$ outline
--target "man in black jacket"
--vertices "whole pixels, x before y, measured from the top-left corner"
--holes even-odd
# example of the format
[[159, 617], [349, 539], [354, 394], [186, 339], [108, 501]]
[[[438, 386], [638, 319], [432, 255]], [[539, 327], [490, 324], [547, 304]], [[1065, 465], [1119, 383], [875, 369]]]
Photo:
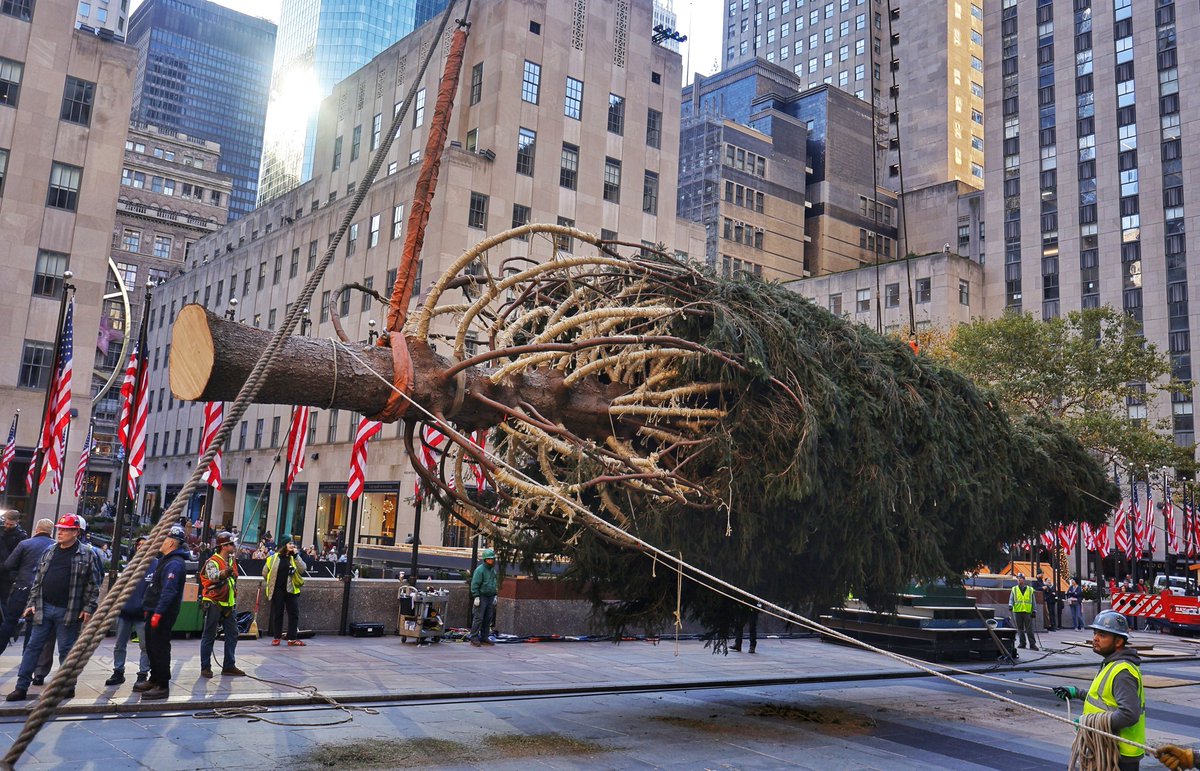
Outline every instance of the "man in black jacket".
[[160, 549], [161, 554], [152, 579], [146, 591], [143, 605], [147, 618], [145, 627], [146, 637], [146, 648], [149, 659], [150, 673], [147, 682], [135, 685], [134, 690], [141, 692], [143, 701], [165, 699], [169, 696], [171, 637], [172, 629], [180, 610], [186, 576], [185, 564], [189, 551], [183, 546], [186, 534], [181, 525], [172, 525]]
[[20, 525], [21, 512], [14, 510], [3, 511], [3, 526], [0, 530], [0, 603], [6, 600], [14, 583], [15, 576], [3, 565], [19, 543], [30, 537]]
[[[36, 568], [44, 552], [54, 546], [52, 534], [54, 528], [53, 521], [44, 517], [35, 524], [33, 537], [22, 541], [12, 552], [5, 561], [5, 567], [13, 582], [12, 591], [5, 606], [4, 619], [0, 626], [0, 653], [3, 653], [11, 641], [26, 605], [32, 585]], [[29, 623], [26, 628], [26, 641], [33, 625]]]
[[[137, 683], [147, 682], [149, 670], [149, 660], [146, 646], [144, 600], [147, 588], [153, 580], [155, 567], [157, 560], [153, 560], [150, 565], [142, 581], [140, 581], [120, 611], [117, 622], [116, 637], [113, 654], [114, 668], [113, 674], [105, 683], [106, 687], [125, 683], [124, 673], [128, 644], [133, 633], [137, 632], [140, 654]], [[147, 540], [146, 536], [139, 536], [135, 542], [130, 561], [143, 546]]]

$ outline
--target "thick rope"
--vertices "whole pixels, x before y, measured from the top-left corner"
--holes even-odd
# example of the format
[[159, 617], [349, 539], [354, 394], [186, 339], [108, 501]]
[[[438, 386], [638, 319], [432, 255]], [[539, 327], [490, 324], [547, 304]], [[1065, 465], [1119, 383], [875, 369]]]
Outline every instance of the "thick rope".
[[1079, 726], [1091, 729], [1078, 731], [1072, 746], [1068, 771], [1117, 771], [1120, 754], [1117, 742], [1113, 739], [1109, 712], [1097, 712], [1080, 715]]
[[[398, 131], [401, 127], [429, 65], [439, 48], [431, 44], [402, 107], [395, 115], [391, 125], [369, 166], [347, 210], [322, 259], [310, 276], [283, 322], [254, 366], [213, 441], [197, 462], [191, 476], [175, 499], [149, 533], [150, 548], [139, 550], [84, 627], [56, 676], [36, 702], [19, 735], [3, 758], [4, 768], [12, 768], [69, 691], [73, 690], [80, 673], [105, 636], [119, 610], [144, 577], [151, 559], [156, 555], [172, 524], [178, 521], [193, 492], [202, 485], [201, 477], [218, 452], [224, 448], [237, 424], [252, 403], [284, 344], [291, 336], [312, 299], [344, 236], [365, 199]], [[435, 38], [440, 40], [456, 3], [451, 0], [442, 15]]]
[[[1024, 703], [964, 681], [916, 659], [882, 649], [852, 637], [769, 601], [702, 570], [605, 520], [556, 490], [543, 486], [486, 448], [481, 451], [494, 464], [505, 467], [512, 476], [529, 485], [537, 486], [575, 512], [597, 532], [616, 541], [624, 541], [657, 558], [701, 586], [718, 592], [751, 608], [757, 607], [771, 616], [790, 622], [853, 646], [876, 653], [966, 689], [1026, 711], [1115, 741], [1120, 737], [1098, 726], [1074, 723], [1071, 719]], [[462, 446], [470, 441], [453, 426], [432, 413], [407, 395], [397, 391], [414, 408], [425, 415], [425, 419]], [[391, 386], [389, 378], [374, 371], [369, 363], [343, 345], [344, 350], [381, 381]], [[1123, 738], [1126, 743], [1153, 754], [1156, 748]]]
[[344, 713], [342, 717], [337, 720], [299, 723], [277, 721], [261, 715], [270, 713], [270, 708], [258, 704], [239, 707], [216, 708], [193, 713], [192, 717], [198, 719], [230, 719], [243, 718], [251, 722], [261, 722], [284, 727], [329, 727], [353, 721], [353, 712], [360, 712], [370, 715], [378, 715], [379, 711], [375, 708], [345, 705], [322, 693], [315, 686], [295, 684], [248, 675], [247, 678], [266, 684], [278, 685], [302, 694], [314, 702], [323, 701], [329, 706]]

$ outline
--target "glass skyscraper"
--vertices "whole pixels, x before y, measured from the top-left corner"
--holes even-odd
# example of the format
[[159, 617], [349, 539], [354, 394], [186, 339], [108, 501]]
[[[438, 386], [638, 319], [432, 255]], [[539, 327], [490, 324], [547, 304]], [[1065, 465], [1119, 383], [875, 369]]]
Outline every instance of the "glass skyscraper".
[[217, 170], [234, 177], [228, 219], [233, 220], [255, 209], [276, 31], [274, 23], [242, 14], [204, 0], [148, 0], [132, 15], [127, 42], [139, 50], [132, 115], [134, 121], [185, 134], [195, 139], [219, 142], [222, 156]]
[[321, 101], [331, 93], [335, 85], [368, 63], [372, 58], [445, 8], [445, 0], [283, 0], [279, 38], [275, 56], [259, 190], [259, 203], [264, 203], [288, 191], [311, 177], [317, 113]]

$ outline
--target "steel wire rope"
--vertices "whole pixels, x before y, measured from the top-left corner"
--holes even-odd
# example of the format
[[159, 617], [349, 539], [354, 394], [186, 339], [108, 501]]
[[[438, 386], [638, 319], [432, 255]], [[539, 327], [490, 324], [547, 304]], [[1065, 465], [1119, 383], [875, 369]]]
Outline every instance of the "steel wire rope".
[[[542, 485], [486, 448], [482, 453], [490, 457], [493, 463], [503, 466], [525, 483], [545, 489], [548, 494], [592, 524], [595, 530], [606, 531], [609, 538], [622, 539], [640, 548], [699, 585], [749, 607], [757, 607], [770, 616], [791, 622], [846, 643], [879, 654], [976, 693], [1011, 705], [1034, 714], [1137, 747], [1154, 754], [1155, 747], [1124, 738], [1091, 725], [1076, 723], [1072, 720], [961, 680], [921, 661], [871, 645], [767, 600], [709, 573], [605, 520], [556, 490]], [[343, 349], [376, 377], [393, 389], [411, 407], [415, 408], [460, 445], [468, 440], [448, 422], [439, 418], [396, 387], [388, 378], [373, 370], [369, 364], [343, 344]]]
[[346, 714], [338, 720], [300, 723], [282, 722], [261, 716], [270, 713], [270, 708], [260, 704], [255, 704], [236, 707], [218, 707], [191, 713], [194, 719], [229, 719], [244, 718], [251, 722], [262, 722], [277, 726], [299, 728], [336, 726], [352, 721], [354, 711], [370, 715], [379, 715], [379, 710], [375, 708], [342, 704], [333, 698], [320, 692], [315, 685], [300, 685], [247, 674], [247, 678], [263, 683], [282, 686], [302, 694], [314, 702], [321, 700], [329, 706]]
[[[12, 768], [69, 691], [73, 689], [80, 673], [104, 637], [115, 616], [146, 573], [149, 563], [194, 492], [199, 487], [203, 473], [231, 436], [232, 429], [248, 409], [285, 342], [294, 330], [320, 283], [355, 215], [363, 203], [408, 112], [430, 63], [439, 50], [438, 46], [430, 45], [401, 108], [395, 114], [387, 135], [377, 150], [320, 262], [310, 276], [283, 322], [252, 369], [210, 446], [197, 462], [192, 474], [175, 499], [149, 533], [151, 548], [139, 551], [111, 588], [85, 625], [56, 676], [38, 699], [18, 736], [2, 760], [4, 768]], [[450, 0], [440, 19], [435, 39], [441, 40], [457, 0]]]

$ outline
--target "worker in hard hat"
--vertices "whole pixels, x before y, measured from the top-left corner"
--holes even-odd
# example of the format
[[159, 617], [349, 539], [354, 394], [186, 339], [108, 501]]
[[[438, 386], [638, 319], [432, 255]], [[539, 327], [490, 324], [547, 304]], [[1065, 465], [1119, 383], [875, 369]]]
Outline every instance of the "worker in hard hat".
[[1018, 633], [1019, 648], [1029, 648], [1034, 651], [1038, 650], [1034, 634], [1033, 627], [1036, 611], [1035, 594], [1033, 588], [1027, 585], [1024, 574], [1018, 573], [1018, 584], [1012, 587], [1010, 593], [1009, 606], [1014, 618], [1014, 625]]
[[495, 603], [498, 583], [495, 568], [495, 551], [489, 548], [482, 551], [482, 562], [473, 573], [470, 590], [473, 601], [474, 616], [470, 636], [471, 646], [495, 645], [489, 638], [491, 627], [494, 623]]
[[[1145, 715], [1145, 700], [1139, 655], [1129, 644], [1128, 622], [1122, 614], [1109, 610], [1100, 613], [1089, 628], [1093, 630], [1093, 651], [1105, 658], [1088, 691], [1083, 692], [1074, 686], [1059, 686], [1052, 689], [1059, 699], [1084, 699], [1083, 714], [1109, 713], [1109, 730], [1126, 740], [1146, 744]], [[1140, 747], [1118, 740], [1118, 768], [1122, 771], [1138, 769], [1144, 753]]]
[[1165, 745], [1156, 750], [1156, 758], [1166, 767], [1174, 771], [1198, 768], [1197, 760], [1200, 755], [1200, 748], [1186, 748], [1175, 745]]

